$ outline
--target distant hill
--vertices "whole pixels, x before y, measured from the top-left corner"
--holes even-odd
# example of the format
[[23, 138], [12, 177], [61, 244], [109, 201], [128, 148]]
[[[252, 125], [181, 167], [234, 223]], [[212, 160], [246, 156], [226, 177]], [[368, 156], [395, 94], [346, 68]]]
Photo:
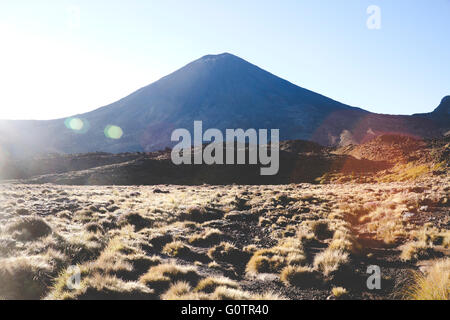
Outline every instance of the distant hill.
[[346, 182], [352, 181], [362, 183], [380, 181], [400, 181], [419, 178], [423, 176], [448, 174], [450, 162], [450, 137], [421, 141], [406, 136], [390, 135], [382, 135], [362, 144], [337, 148], [323, 147], [313, 142], [297, 140], [280, 142], [280, 162], [278, 174], [271, 176], [260, 176], [260, 165], [173, 165], [169, 150], [147, 153], [138, 153], [116, 154], [98, 153], [57, 156], [12, 162], [2, 169], [0, 165], [0, 179], [21, 179], [14, 182], [37, 184], [50, 183], [68, 185], [147, 185], [170, 184], [190, 185], [211, 184], [219, 185], [238, 184], [270, 184]]
[[[208, 184], [225, 185], [234, 183], [241, 184], [280, 184], [304, 182], [313, 182], [326, 173], [339, 172], [360, 172], [373, 173], [390, 167], [385, 161], [372, 161], [364, 159], [359, 159], [343, 154], [331, 154], [329, 149], [312, 142], [302, 141], [285, 141], [280, 144], [280, 171], [275, 176], [261, 176], [260, 171], [261, 165], [174, 165], [171, 160], [170, 150], [148, 153], [118, 154], [99, 154], [95, 153], [52, 157], [11, 163], [3, 172], [3, 179], [20, 178], [16, 182], [36, 184], [48, 183], [70, 185], [146, 185], [169, 184], [191, 185]], [[11, 172], [16, 172], [16, 176], [11, 176]], [[246, 149], [248, 159], [248, 145]], [[0, 169], [0, 182], [2, 173]]]
[[[448, 97], [443, 100], [444, 105], [431, 114], [408, 116], [380, 115], [343, 104], [288, 82], [232, 54], [225, 53], [218, 55], [207, 55], [189, 64], [175, 72], [149, 85], [114, 103], [87, 113], [73, 116], [82, 120], [82, 127], [77, 122], [74, 130], [68, 128], [67, 119], [43, 121], [0, 121], [0, 145], [4, 153], [13, 156], [28, 156], [40, 153], [134, 152], [159, 150], [173, 145], [170, 140], [171, 132], [178, 127], [193, 130], [193, 120], [202, 120], [205, 128], [217, 128], [223, 131], [227, 128], [279, 128], [281, 140], [309, 140], [325, 145], [336, 145], [348, 141], [357, 143], [385, 133], [399, 133], [422, 138], [439, 137], [450, 129], [450, 120], [448, 116]], [[121, 127], [120, 139], [112, 139], [105, 136], [105, 128], [109, 125]]]
[[335, 152], [338, 154], [347, 154], [359, 159], [366, 159], [376, 161], [386, 160], [392, 163], [407, 162], [412, 153], [423, 148], [428, 144], [424, 141], [412, 138], [412, 137], [387, 134], [379, 136], [363, 144], [346, 146], [340, 148]]

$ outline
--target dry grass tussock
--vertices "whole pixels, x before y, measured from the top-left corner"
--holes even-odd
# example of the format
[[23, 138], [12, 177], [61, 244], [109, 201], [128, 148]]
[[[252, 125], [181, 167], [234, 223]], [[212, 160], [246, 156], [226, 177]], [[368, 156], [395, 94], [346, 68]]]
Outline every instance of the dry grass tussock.
[[251, 274], [264, 273], [278, 273], [285, 267], [291, 265], [303, 265], [306, 261], [306, 257], [305, 257], [302, 244], [300, 240], [295, 238], [289, 238], [281, 241], [277, 246], [267, 249], [262, 249], [255, 252], [248, 263], [246, 269], [247, 272]]
[[46, 236], [50, 234], [52, 231], [51, 227], [41, 218], [37, 217], [24, 217], [19, 219], [8, 226], [7, 227], [7, 232], [11, 233], [13, 238], [23, 241], [33, 241]]
[[406, 299], [417, 300], [450, 300], [450, 258], [438, 260], [424, 273], [416, 272], [413, 275], [412, 284], [404, 290], [403, 295]]
[[45, 255], [35, 256], [27, 256], [7, 258], [0, 260], [0, 296], [6, 299], [38, 299], [43, 298], [52, 282], [53, 277], [61, 266], [65, 263], [66, 258], [62, 253], [50, 250]]
[[315, 257], [314, 262], [314, 267], [318, 270], [322, 272], [325, 276], [329, 276], [336, 272], [338, 272], [348, 265], [349, 261], [349, 254], [343, 251], [330, 249], [329, 248], [324, 251], [320, 253]]

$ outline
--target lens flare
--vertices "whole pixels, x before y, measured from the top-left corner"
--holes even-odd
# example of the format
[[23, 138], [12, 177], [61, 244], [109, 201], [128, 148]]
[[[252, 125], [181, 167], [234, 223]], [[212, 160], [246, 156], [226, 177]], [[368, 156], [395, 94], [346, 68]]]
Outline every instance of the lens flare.
[[107, 138], [114, 139], [120, 139], [123, 135], [123, 130], [118, 126], [113, 125], [109, 125], [105, 127], [104, 133]]
[[65, 120], [65, 126], [69, 129], [73, 130], [74, 131], [78, 131], [78, 132], [83, 130], [84, 127], [85, 129], [85, 124], [83, 120], [78, 118], [69, 118]]

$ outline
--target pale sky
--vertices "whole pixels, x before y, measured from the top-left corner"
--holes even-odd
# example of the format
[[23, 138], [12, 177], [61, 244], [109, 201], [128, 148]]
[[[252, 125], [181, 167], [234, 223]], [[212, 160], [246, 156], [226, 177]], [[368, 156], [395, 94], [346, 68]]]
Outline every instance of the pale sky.
[[[204, 55], [230, 52], [298, 85], [345, 103], [381, 113], [406, 114], [431, 111], [438, 105], [442, 97], [450, 94], [450, 0], [395, 0], [345, 0], [286, 0], [282, 1], [240, 0], [170, 0], [150, 1], [92, 0], [88, 1], [46, 0], [2, 1], [0, 3], [0, 119], [52, 119], [87, 112], [115, 101]], [[369, 5], [377, 5], [381, 11], [381, 29], [371, 30], [366, 27]]]

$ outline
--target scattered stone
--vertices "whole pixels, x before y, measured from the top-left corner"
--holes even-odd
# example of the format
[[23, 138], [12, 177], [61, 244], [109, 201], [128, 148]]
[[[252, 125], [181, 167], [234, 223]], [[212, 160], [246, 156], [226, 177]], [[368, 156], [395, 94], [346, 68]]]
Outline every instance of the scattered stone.
[[28, 215], [30, 215], [30, 211], [29, 210], [24, 208], [21, 208], [16, 210], [16, 214], [23, 216]]
[[160, 194], [167, 194], [171, 192], [169, 191], [163, 190], [156, 188], [158, 189], [154, 189], [153, 192], [153, 193]]

